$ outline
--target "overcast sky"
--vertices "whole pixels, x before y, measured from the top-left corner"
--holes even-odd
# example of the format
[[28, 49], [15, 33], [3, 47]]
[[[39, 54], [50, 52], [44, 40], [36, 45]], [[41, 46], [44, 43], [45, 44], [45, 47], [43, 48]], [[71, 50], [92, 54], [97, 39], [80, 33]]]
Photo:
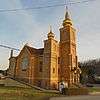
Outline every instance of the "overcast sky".
[[[49, 25], [52, 25], [52, 29], [55, 34], [57, 40], [59, 40], [59, 28], [61, 27], [64, 17], [65, 11], [65, 7], [55, 7], [51, 8], [47, 8], [34, 10], [28, 10], [12, 12], [0, 12], [0, 44], [6, 45], [20, 49], [25, 45], [23, 44], [30, 43], [28, 44], [34, 47], [39, 48], [43, 47], [43, 40], [46, 39], [48, 31], [49, 31]], [[90, 59], [99, 58], [100, 58], [100, 0], [89, 0], [89, 2], [88, 3], [84, 3], [71, 5], [69, 7], [69, 12], [71, 13], [71, 17], [75, 27], [77, 31], [77, 50], [79, 61], [82, 61]], [[5, 9], [3, 10], [13, 9], [17, 9], [37, 7], [50, 5], [61, 4], [65, 2], [65, 0], [0, 0], [0, 10]], [[1, 48], [0, 46], [0, 69], [4, 69], [8, 67], [8, 61], [10, 53], [10, 51], [9, 49]], [[69, 0], [72, 1], [87, 1], [85, 0]]]

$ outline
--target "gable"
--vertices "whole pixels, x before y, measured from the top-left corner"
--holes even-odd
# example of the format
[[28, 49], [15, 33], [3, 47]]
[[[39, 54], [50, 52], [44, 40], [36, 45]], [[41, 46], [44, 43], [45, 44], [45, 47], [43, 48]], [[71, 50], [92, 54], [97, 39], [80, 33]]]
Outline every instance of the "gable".
[[29, 46], [25, 45], [19, 54], [18, 57], [21, 57], [22, 55], [29, 56], [39, 55], [43, 55], [44, 49], [44, 48], [37, 49]]
[[22, 50], [20, 52], [18, 56], [18, 58], [22, 57], [23, 56], [30, 56], [30, 53], [25, 46], [24, 46]]

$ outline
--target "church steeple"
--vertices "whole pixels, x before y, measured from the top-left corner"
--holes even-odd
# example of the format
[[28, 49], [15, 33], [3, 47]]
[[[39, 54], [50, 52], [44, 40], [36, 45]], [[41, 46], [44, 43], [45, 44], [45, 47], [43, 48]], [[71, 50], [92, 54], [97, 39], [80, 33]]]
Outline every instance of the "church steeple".
[[52, 31], [52, 27], [50, 25], [50, 31], [47, 36], [48, 36], [48, 39], [54, 38], [54, 33]]
[[65, 19], [67, 20], [68, 18], [70, 21], [70, 17], [68, 11], [68, 7], [66, 7]]
[[[60, 58], [60, 75], [59, 73], [60, 77], [60, 80], [62, 80], [68, 83], [68, 86], [70, 86], [74, 84], [78, 84], [79, 80], [79, 73], [77, 72], [78, 68], [78, 64], [77, 64], [78, 62], [76, 48], [76, 30], [75, 30], [73, 26], [72, 28], [73, 23], [72, 25], [72, 21], [69, 15], [68, 10], [69, 9], [66, 9], [65, 18], [63, 21], [63, 26], [64, 27], [60, 28], [60, 46], [59, 50], [60, 54], [59, 52]], [[74, 69], [76, 70], [73, 70]]]
[[63, 26], [70, 25], [72, 25], [72, 22], [70, 16], [68, 12], [68, 8], [66, 6], [66, 9], [65, 18], [63, 22]]

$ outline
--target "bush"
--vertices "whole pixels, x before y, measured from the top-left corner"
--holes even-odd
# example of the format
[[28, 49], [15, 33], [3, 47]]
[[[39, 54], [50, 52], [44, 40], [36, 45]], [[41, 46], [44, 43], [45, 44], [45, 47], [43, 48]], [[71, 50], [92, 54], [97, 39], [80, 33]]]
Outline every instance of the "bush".
[[87, 88], [69, 88], [65, 90], [67, 92], [64, 94], [69, 95], [87, 95], [89, 92]]
[[0, 84], [0, 87], [5, 86], [5, 84]]

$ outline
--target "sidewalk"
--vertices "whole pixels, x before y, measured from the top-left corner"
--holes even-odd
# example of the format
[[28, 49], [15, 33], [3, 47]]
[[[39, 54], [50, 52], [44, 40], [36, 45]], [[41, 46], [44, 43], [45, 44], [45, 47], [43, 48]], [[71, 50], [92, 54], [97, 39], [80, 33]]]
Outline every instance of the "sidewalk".
[[100, 95], [100, 92], [90, 92], [89, 95]]
[[48, 100], [100, 100], [100, 95], [81, 95], [83, 96], [80, 95], [78, 96], [72, 96], [60, 97], [53, 97]]

